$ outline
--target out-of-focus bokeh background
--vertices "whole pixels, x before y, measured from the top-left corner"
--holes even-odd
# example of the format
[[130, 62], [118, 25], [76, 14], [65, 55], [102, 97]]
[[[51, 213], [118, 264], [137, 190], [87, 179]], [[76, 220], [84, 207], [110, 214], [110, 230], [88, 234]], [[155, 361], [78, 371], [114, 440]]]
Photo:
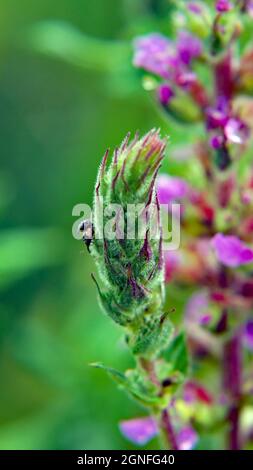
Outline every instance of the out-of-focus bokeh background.
[[[124, 344], [121, 333], [111, 321], [101, 313], [90, 274], [95, 268], [82, 244], [72, 238], [72, 207], [79, 202], [91, 203], [94, 182], [99, 162], [106, 146], [115, 147], [129, 130], [145, 132], [155, 126], [161, 126], [163, 133], [170, 133], [169, 126], [157, 112], [142, 87], [139, 75], [131, 66], [131, 42], [134, 35], [160, 29], [169, 33], [169, 1], [161, 0], [0, 0], [0, 133], [1, 137], [0, 182], [0, 416], [0, 449], [100, 449], [135, 448], [121, 437], [118, 427], [119, 420], [134, 417], [146, 413], [119, 391], [104, 372], [89, 367], [90, 363], [98, 360], [122, 370], [133, 363]], [[177, 129], [173, 129], [172, 146], [177, 140]], [[154, 439], [149, 447], [158, 447]]]

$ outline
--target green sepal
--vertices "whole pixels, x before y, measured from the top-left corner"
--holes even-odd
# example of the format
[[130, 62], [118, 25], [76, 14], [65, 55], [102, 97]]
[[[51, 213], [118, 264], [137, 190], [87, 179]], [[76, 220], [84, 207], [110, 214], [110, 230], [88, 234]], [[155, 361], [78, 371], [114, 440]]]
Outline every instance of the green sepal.
[[179, 373], [183, 377], [187, 375], [189, 368], [189, 359], [187, 347], [185, 334], [182, 332], [175, 337], [170, 343], [168, 347], [164, 352], [163, 356], [168, 363], [170, 364], [171, 368], [171, 372], [175, 373]]
[[144, 319], [146, 320], [139, 328], [136, 334], [131, 336], [129, 343], [130, 348], [131, 347], [133, 354], [145, 357], [151, 358], [158, 357], [161, 353], [167, 346], [173, 333], [174, 329], [173, 325], [170, 320], [167, 314], [160, 314], [162, 315]]
[[159, 396], [157, 389], [153, 384], [136, 369], [132, 370], [128, 370], [125, 374], [113, 368], [105, 366], [101, 363], [94, 363], [90, 366], [97, 368], [102, 369], [107, 372], [114, 381], [118, 384], [120, 388], [124, 390], [134, 399], [139, 403], [146, 407], [150, 407], [157, 408], [161, 407], [163, 402], [162, 397]]

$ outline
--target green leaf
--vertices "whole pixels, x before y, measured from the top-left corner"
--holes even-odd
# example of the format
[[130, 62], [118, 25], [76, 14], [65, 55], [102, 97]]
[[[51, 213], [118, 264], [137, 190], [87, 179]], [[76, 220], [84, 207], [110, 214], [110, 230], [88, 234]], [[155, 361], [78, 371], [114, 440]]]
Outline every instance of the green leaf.
[[164, 354], [165, 359], [171, 364], [174, 372], [179, 372], [185, 376], [187, 374], [189, 366], [189, 361], [187, 347], [186, 342], [185, 335], [182, 331], [178, 336], [175, 337], [166, 350]]
[[97, 362], [99, 363], [91, 363], [90, 366], [96, 368], [104, 370], [118, 383], [121, 385], [125, 385], [127, 381], [127, 379], [123, 373], [113, 368], [106, 366], [101, 363]]
[[156, 388], [146, 381], [141, 376], [140, 372], [136, 369], [127, 371], [127, 375], [113, 368], [105, 366], [101, 363], [95, 363], [93, 364], [89, 364], [93, 367], [105, 370], [118, 384], [120, 388], [124, 389], [130, 396], [143, 405], [149, 407], [153, 407], [161, 405], [161, 399], [156, 392]]
[[0, 289], [8, 288], [9, 285], [23, 278], [30, 273], [41, 268], [57, 265], [62, 261], [64, 253], [64, 240], [58, 230], [54, 228], [45, 228], [41, 229], [29, 228], [22, 228], [24, 229], [6, 230], [2, 231], [0, 235]]
[[131, 52], [131, 44], [128, 42], [103, 40], [86, 35], [66, 22], [62, 21], [54, 21], [50, 20], [40, 22], [34, 25], [31, 29], [28, 38], [28, 40], [35, 49], [50, 56], [57, 57], [71, 64], [79, 66], [88, 69], [104, 72], [108, 72], [112, 69], [119, 69], [125, 68], [125, 64], [129, 59]]

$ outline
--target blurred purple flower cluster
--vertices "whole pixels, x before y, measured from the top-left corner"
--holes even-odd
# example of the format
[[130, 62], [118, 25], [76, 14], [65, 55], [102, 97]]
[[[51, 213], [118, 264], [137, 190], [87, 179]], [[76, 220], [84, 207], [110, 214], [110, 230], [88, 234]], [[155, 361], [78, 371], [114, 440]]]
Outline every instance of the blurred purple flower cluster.
[[[120, 422], [120, 429], [123, 435], [129, 440], [138, 445], [142, 446], [148, 443], [152, 439], [159, 434], [159, 428], [154, 418], [148, 417], [138, 418]], [[196, 445], [198, 441], [198, 435], [192, 427], [188, 426], [185, 426], [178, 430], [177, 437], [177, 441], [179, 450], [189, 450], [193, 449]]]
[[[220, 385], [214, 399], [202, 385], [187, 381], [180, 398], [175, 397], [174, 408], [191, 417], [182, 424], [175, 423], [180, 449], [192, 449], [199, 439], [193, 425], [199, 416], [184, 408], [204, 406], [210, 409], [221, 406], [227, 410], [225, 416], [229, 423], [229, 449], [238, 449], [243, 447], [240, 415], [247, 390], [253, 390], [253, 370], [247, 355], [253, 353], [253, 189], [252, 148], [253, 108], [252, 100], [253, 86], [253, 46], [249, 33], [249, 22], [253, 12], [253, 1], [218, 0], [210, 7], [202, 2], [186, 2], [180, 15], [185, 16], [182, 28], [176, 30], [175, 38], [169, 38], [156, 32], [137, 38], [134, 43], [134, 66], [153, 76], [155, 98], [172, 123], [174, 118], [182, 127], [182, 140], [184, 140], [183, 126], [198, 123], [201, 127], [201, 132], [196, 132], [195, 142], [185, 147], [185, 155], [189, 155], [189, 148], [193, 160], [185, 159], [186, 170], [181, 172], [179, 178], [171, 160], [172, 175], [160, 174], [157, 184], [157, 193], [160, 204], [178, 202], [182, 205], [181, 216], [182, 241], [179, 251], [164, 253], [166, 282], [179, 288], [190, 287], [192, 292], [184, 308], [184, 325], [187, 335], [189, 349], [193, 360], [200, 361], [213, 357], [222, 365]], [[130, 440], [142, 444], [155, 436], [157, 428], [154, 419], [144, 418], [121, 423], [121, 430]], [[199, 169], [201, 184], [191, 176], [191, 170], [194, 165]], [[170, 132], [173, 139], [173, 125]]]

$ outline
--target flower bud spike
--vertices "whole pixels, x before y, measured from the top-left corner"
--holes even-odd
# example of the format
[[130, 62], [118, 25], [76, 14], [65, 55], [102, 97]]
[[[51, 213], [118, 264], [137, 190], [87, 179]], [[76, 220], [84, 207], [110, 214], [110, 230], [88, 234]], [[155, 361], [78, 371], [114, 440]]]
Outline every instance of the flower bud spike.
[[[112, 319], [119, 324], [127, 326], [127, 335], [134, 354], [140, 351], [143, 356], [157, 355], [165, 346], [169, 339], [166, 333], [169, 327], [167, 320], [162, 327], [159, 320], [163, 314], [162, 309], [164, 299], [163, 294], [164, 277], [162, 267], [161, 244], [159, 238], [151, 237], [147, 227], [145, 227], [145, 240], [127, 237], [127, 224], [124, 224], [122, 236], [117, 236], [118, 216], [111, 223], [113, 231], [116, 226], [115, 237], [106, 239], [106, 231], [103, 231], [104, 240], [94, 238], [92, 245], [92, 254], [96, 260], [105, 290], [100, 295], [101, 301], [105, 310]], [[154, 129], [141, 138], [137, 132], [133, 140], [129, 143], [130, 135], [129, 133], [119, 148], [115, 150], [110, 165], [107, 165], [108, 151], [104, 157], [99, 172], [95, 193], [99, 195], [108, 204], [117, 202], [121, 207], [126, 221], [128, 205], [142, 205], [145, 209], [145, 214], [150, 212], [148, 206], [153, 202], [151, 210], [159, 208], [155, 186], [157, 175], [163, 158], [167, 141], [160, 139], [159, 130]], [[94, 203], [94, 213], [98, 215], [99, 201], [95, 196]], [[140, 215], [137, 210], [131, 223], [136, 224]], [[102, 216], [104, 224], [110, 221], [105, 211]], [[95, 217], [95, 228], [100, 221]], [[147, 324], [146, 315], [149, 311], [149, 319]], [[158, 228], [161, 234], [160, 222]]]

